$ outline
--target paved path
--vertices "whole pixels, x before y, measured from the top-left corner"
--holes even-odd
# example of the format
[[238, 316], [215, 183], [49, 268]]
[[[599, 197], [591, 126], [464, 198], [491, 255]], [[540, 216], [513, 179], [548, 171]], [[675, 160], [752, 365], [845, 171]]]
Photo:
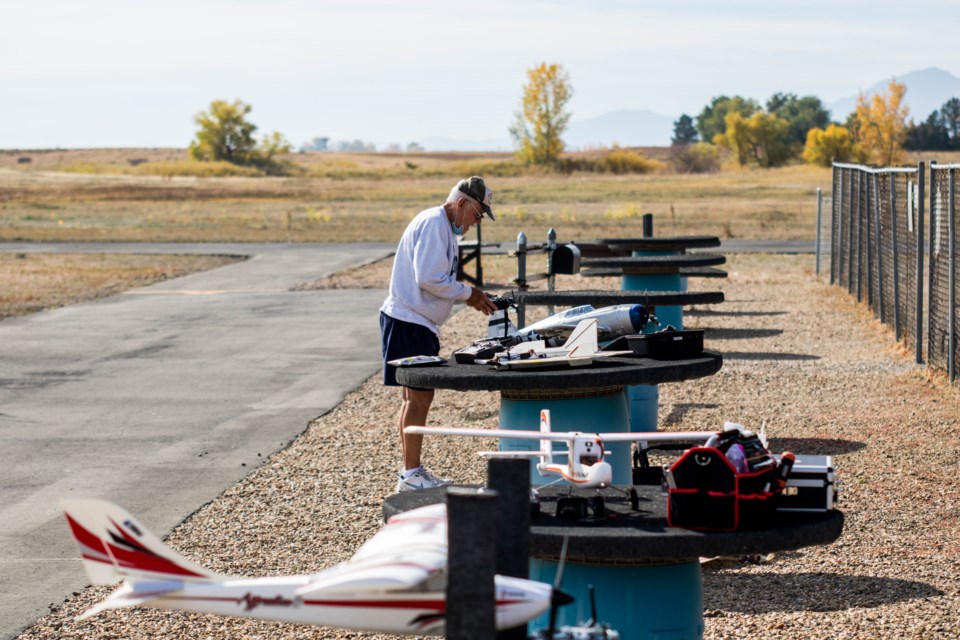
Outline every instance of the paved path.
[[144, 245], [0, 244], [0, 251], [113, 251], [252, 255], [248, 260], [95, 301], [0, 322], [0, 639], [10, 639], [87, 581], [57, 501], [71, 497], [103, 497], [117, 502], [155, 526], [161, 536], [247, 474], [303, 431], [310, 420], [328, 411], [379, 368], [378, 312], [383, 290], [289, 292], [296, 284], [387, 255], [393, 245]]

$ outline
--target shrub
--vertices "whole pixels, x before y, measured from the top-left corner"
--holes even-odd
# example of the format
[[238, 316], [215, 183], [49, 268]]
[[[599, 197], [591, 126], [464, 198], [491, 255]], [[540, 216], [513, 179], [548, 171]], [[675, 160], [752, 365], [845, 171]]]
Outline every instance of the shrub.
[[831, 124], [824, 130], [817, 128], [811, 129], [808, 133], [805, 148], [803, 152], [803, 159], [808, 163], [829, 168], [833, 160], [844, 162], [852, 160], [856, 157], [856, 146], [849, 130], [844, 127]]
[[713, 145], [702, 142], [690, 145], [679, 145], [672, 147], [671, 152], [670, 162], [674, 170], [679, 173], [686, 173], [691, 174], [716, 172], [720, 170], [719, 150]]

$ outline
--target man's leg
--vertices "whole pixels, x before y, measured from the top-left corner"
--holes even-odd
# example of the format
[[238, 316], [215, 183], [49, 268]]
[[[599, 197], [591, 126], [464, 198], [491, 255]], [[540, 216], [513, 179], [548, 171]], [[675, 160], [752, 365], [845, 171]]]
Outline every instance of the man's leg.
[[415, 469], [421, 465], [422, 434], [404, 434], [403, 429], [407, 426], [425, 426], [428, 414], [434, 395], [434, 389], [416, 389], [402, 386], [402, 403], [399, 418], [399, 425], [402, 445], [403, 465], [406, 470]]

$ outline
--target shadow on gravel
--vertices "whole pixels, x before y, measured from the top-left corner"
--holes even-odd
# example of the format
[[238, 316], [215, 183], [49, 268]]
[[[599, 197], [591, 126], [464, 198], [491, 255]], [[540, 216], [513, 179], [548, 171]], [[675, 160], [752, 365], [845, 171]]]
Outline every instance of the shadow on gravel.
[[694, 316], [715, 316], [744, 317], [757, 317], [772, 316], [787, 315], [787, 311], [726, 311], [713, 309], [692, 308], [684, 311], [685, 315]]
[[710, 340], [749, 339], [771, 337], [781, 335], [784, 331], [781, 329], [749, 329], [727, 328], [702, 328], [705, 333], [704, 338]]
[[722, 573], [706, 569], [704, 573], [704, 606], [707, 611], [714, 610], [757, 614], [777, 612], [803, 611], [841, 611], [852, 607], [869, 608], [895, 603], [944, 595], [942, 591], [926, 583], [891, 578], [820, 573], [782, 574], [773, 572], [756, 574]]
[[772, 360], [799, 361], [820, 360], [820, 356], [805, 354], [789, 353], [767, 352], [747, 352], [721, 351], [722, 355], [725, 360]]
[[719, 404], [703, 403], [675, 403], [672, 407], [670, 413], [664, 419], [664, 423], [678, 423], [682, 422], [687, 413], [693, 410], [709, 410], [718, 408]]
[[811, 455], [841, 455], [855, 452], [866, 448], [866, 443], [835, 438], [769, 438], [769, 447], [771, 451], [790, 451], [796, 453]]

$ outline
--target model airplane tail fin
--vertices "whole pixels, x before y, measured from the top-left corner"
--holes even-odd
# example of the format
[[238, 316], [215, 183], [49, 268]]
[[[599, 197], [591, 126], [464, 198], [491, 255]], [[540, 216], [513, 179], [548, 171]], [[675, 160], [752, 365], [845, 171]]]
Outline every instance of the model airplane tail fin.
[[[551, 464], [553, 461], [552, 457], [553, 453], [553, 445], [552, 440], [546, 439], [540, 439], [540, 452], [545, 456], [540, 463], [545, 464]], [[546, 409], [542, 409], [540, 413], [540, 433], [552, 433], [551, 425], [550, 410]]]
[[225, 578], [193, 563], [179, 555], [141, 525], [134, 517], [118, 506], [102, 500], [71, 500], [62, 502], [63, 510], [74, 537], [79, 545], [84, 566], [91, 581], [95, 584], [113, 584], [124, 578], [130, 577], [155, 581], [201, 581]]
[[511, 322], [506, 308], [499, 308], [490, 315], [488, 322], [488, 332], [487, 337], [492, 338], [504, 338], [518, 334], [518, 328]]
[[567, 358], [582, 357], [589, 357], [593, 355], [598, 351], [597, 324], [596, 319], [589, 319], [580, 322], [565, 342], [563, 347], [568, 353]]

